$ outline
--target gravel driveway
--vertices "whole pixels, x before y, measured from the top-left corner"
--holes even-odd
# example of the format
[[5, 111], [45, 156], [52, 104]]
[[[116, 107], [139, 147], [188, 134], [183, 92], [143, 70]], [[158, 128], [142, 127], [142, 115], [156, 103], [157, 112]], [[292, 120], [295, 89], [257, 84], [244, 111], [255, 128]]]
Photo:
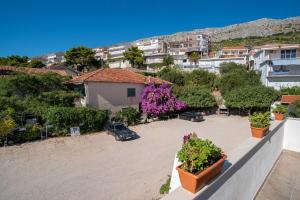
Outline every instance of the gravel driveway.
[[171, 173], [175, 153], [180, 148], [183, 135], [195, 131], [199, 137], [211, 139], [216, 144], [223, 148], [225, 152], [232, 149], [244, 140], [251, 136], [247, 118], [220, 116], [208, 116], [204, 122], [192, 122], [176, 119], [165, 121], [160, 121], [132, 127], [140, 136], [138, 140], [123, 142], [116, 142], [114, 138], [103, 133], [99, 133], [71, 138], [53, 138], [46, 141], [29, 143], [18, 146], [0, 148], [0, 199], [11, 200], [103, 200], [109, 199], [140, 200], [160, 199], [159, 188], [167, 180], [167, 175]]

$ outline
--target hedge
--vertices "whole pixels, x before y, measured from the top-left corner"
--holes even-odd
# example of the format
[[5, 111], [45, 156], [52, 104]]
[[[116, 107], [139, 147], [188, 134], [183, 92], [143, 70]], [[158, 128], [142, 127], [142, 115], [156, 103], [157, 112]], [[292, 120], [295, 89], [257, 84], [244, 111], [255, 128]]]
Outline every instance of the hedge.
[[279, 95], [279, 92], [272, 88], [263, 86], [253, 86], [251, 87], [247, 87], [239, 88], [235, 89], [228, 93], [224, 96], [225, 101], [225, 105], [230, 108], [235, 108], [251, 112], [253, 109], [257, 109], [264, 110], [269, 108], [274, 101], [278, 99]]
[[50, 107], [47, 111], [43, 116], [45, 122], [54, 126], [54, 132], [60, 135], [64, 135], [68, 133], [70, 127], [80, 126], [81, 133], [83, 133], [101, 130], [104, 126], [107, 119], [107, 112], [103, 110], [100, 110], [89, 108], [63, 107]]

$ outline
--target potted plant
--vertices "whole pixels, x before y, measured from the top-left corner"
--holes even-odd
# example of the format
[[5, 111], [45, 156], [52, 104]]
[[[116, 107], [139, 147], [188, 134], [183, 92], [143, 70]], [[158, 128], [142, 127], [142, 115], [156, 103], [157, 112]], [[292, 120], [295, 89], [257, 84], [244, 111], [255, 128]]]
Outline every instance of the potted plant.
[[184, 142], [180, 151], [178, 152], [177, 157], [182, 164], [176, 168], [178, 171], [181, 184], [183, 188], [193, 193], [197, 192], [219, 174], [221, 173], [225, 159], [226, 159], [226, 155], [222, 154], [222, 150], [216, 146], [209, 140], [203, 140], [196, 137], [196, 135], [190, 134], [184, 137]]
[[275, 116], [275, 120], [284, 120], [285, 116], [288, 112], [288, 108], [285, 106], [280, 104], [276, 106], [272, 111], [273, 112]]
[[269, 129], [270, 123], [270, 113], [268, 112], [264, 112], [266, 113], [253, 113], [253, 114], [249, 116], [249, 120], [251, 125], [251, 128], [252, 136], [258, 138], [262, 138], [266, 133]]

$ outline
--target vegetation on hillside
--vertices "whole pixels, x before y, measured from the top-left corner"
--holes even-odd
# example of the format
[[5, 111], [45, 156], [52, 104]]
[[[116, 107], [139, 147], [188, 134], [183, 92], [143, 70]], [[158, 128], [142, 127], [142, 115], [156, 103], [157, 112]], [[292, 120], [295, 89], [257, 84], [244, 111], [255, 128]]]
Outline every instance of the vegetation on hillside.
[[253, 37], [241, 38], [225, 40], [220, 42], [216, 42], [212, 43], [212, 50], [218, 50], [224, 47], [233, 46], [243, 45], [258, 46], [273, 43], [279, 43], [283, 44], [284, 43], [288, 44], [295, 43], [299, 44], [300, 42], [300, 31], [296, 31], [294, 32], [275, 34], [270, 36], [262, 37]]

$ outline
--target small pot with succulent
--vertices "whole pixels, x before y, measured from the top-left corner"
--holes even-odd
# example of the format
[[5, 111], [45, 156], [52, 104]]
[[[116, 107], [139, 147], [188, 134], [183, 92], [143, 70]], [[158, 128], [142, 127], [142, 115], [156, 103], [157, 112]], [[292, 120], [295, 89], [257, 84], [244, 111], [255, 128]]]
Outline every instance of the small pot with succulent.
[[273, 112], [275, 116], [275, 120], [284, 120], [287, 113], [288, 113], [288, 109], [287, 106], [285, 106], [280, 104], [276, 106], [272, 111]]
[[252, 135], [253, 137], [260, 138], [264, 137], [268, 130], [269, 130], [270, 122], [270, 113], [268, 112], [264, 112], [266, 113], [253, 113], [253, 114], [249, 116], [249, 120], [251, 125], [251, 129]]
[[221, 149], [213, 144], [211, 141], [198, 138], [196, 134], [190, 134], [183, 137], [184, 142], [180, 151], [178, 152], [177, 157], [182, 164], [176, 168], [178, 171], [181, 184], [183, 188], [193, 193], [195, 193], [210, 182], [214, 178], [221, 173], [224, 163], [227, 157], [223, 154]]

